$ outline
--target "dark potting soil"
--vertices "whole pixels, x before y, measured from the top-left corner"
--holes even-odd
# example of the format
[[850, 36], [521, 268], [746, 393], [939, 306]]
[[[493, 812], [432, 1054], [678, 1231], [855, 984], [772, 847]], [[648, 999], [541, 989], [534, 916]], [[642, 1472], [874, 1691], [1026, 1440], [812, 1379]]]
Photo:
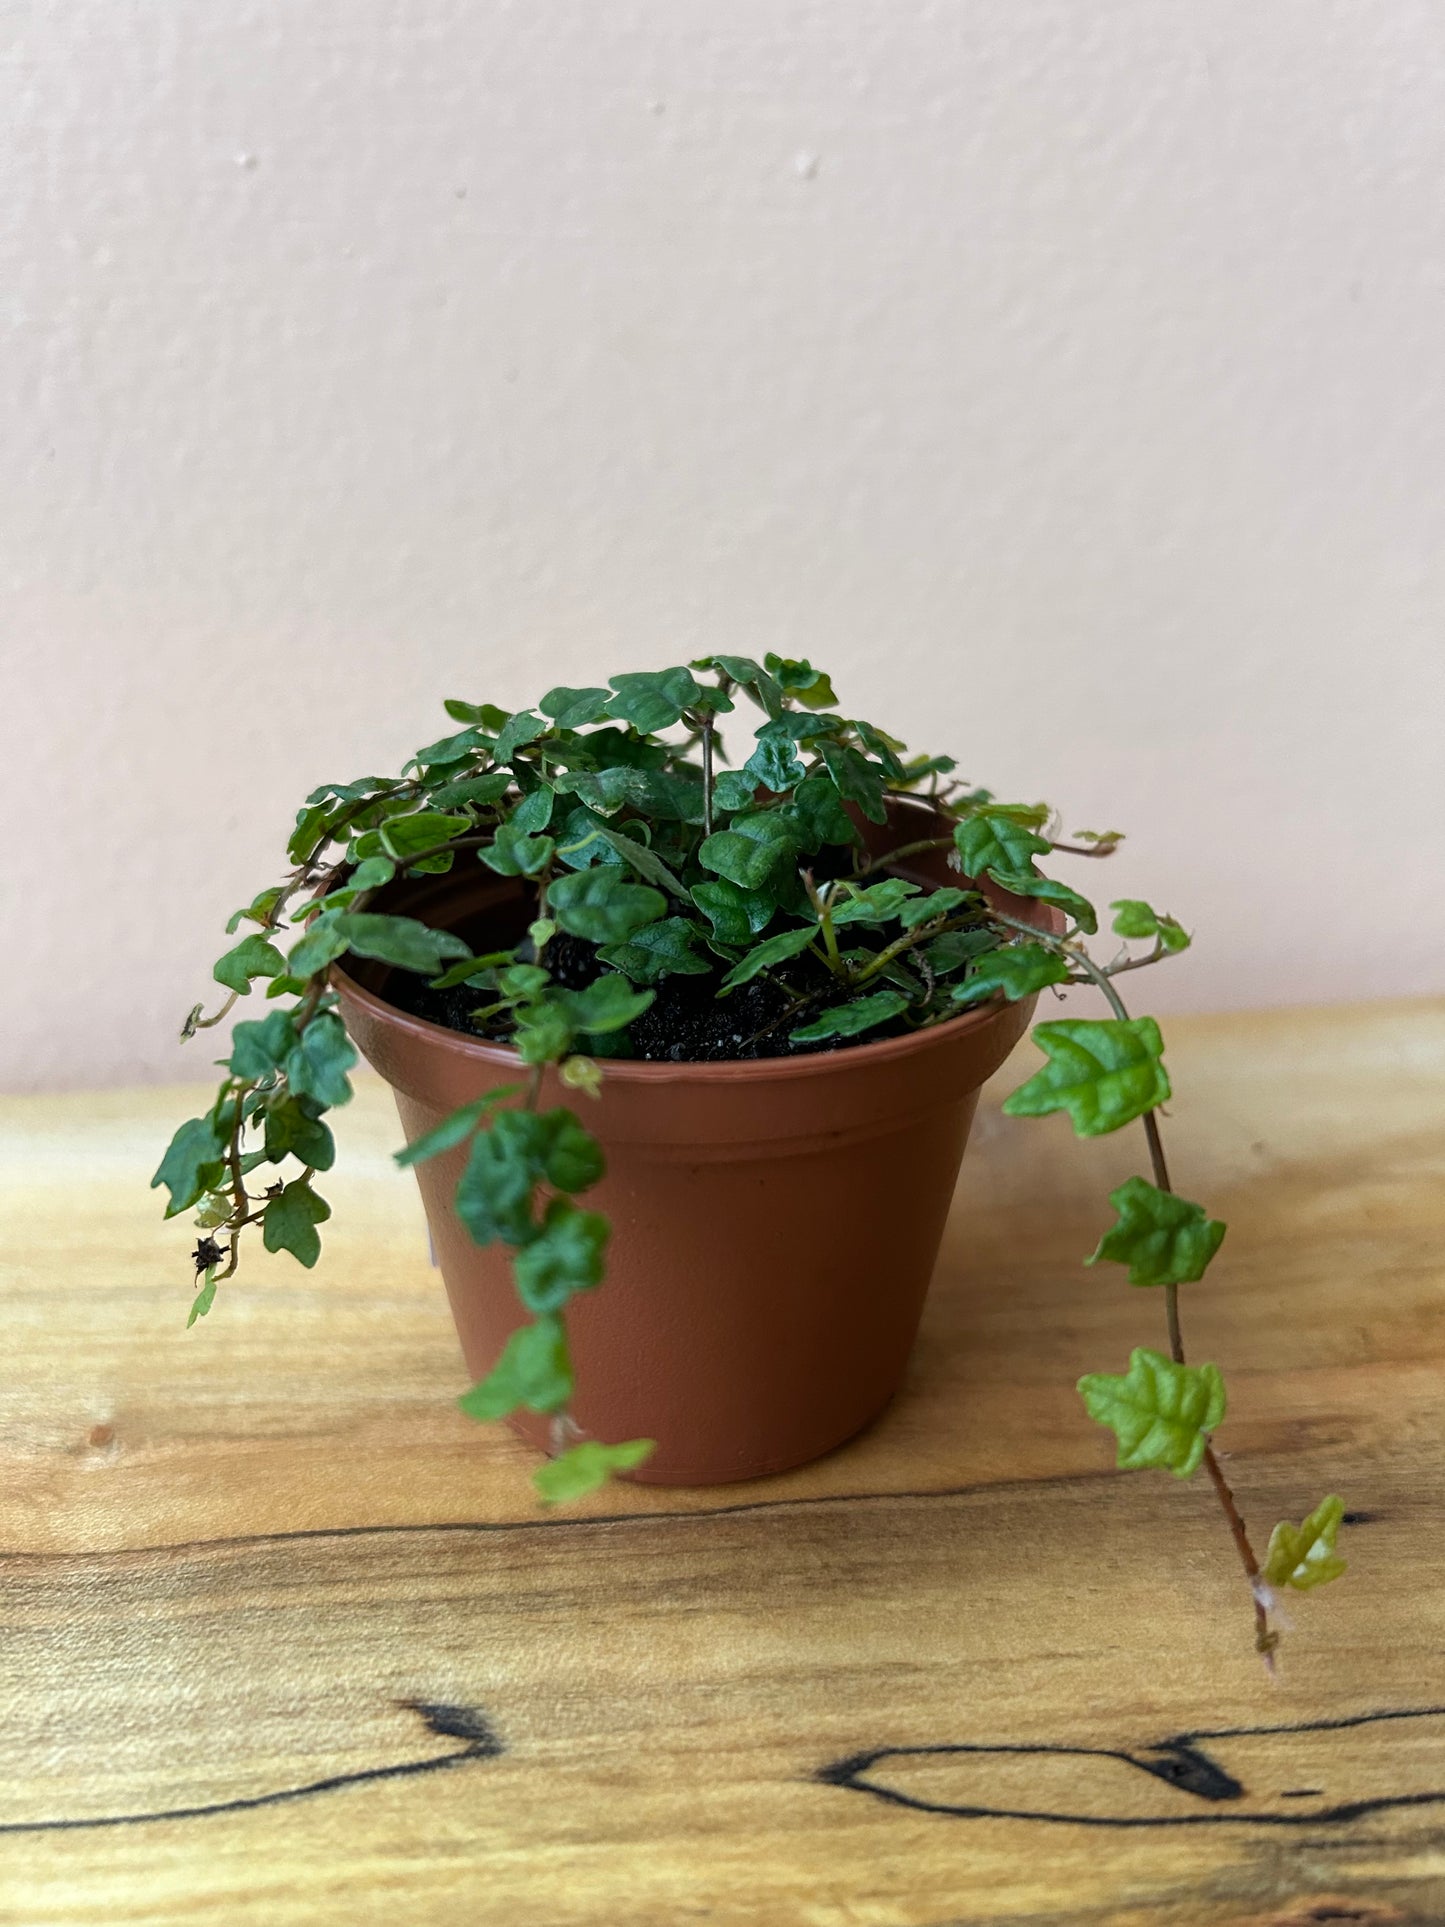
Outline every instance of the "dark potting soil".
[[[815, 1043], [795, 1043], [789, 1034], [841, 999], [826, 967], [805, 953], [786, 966], [790, 989], [775, 980], [757, 978], [719, 998], [717, 993], [727, 966], [705, 975], [672, 975], [659, 981], [652, 1006], [630, 1025], [628, 1034], [594, 1041], [591, 1054], [657, 1061], [709, 1061], [769, 1058], [826, 1051], [907, 1033], [901, 1018], [876, 1027], [860, 1039], [834, 1037]], [[464, 985], [436, 991], [420, 976], [397, 970], [388, 975], [382, 995], [399, 1009], [445, 1027], [504, 1043], [509, 1032], [491, 1020], [474, 1021], [471, 1012], [489, 1001], [486, 991]], [[579, 990], [603, 972], [593, 947], [561, 932], [547, 945], [546, 962], [556, 980], [566, 988]], [[799, 995], [820, 992], [816, 1002], [792, 1014]]]

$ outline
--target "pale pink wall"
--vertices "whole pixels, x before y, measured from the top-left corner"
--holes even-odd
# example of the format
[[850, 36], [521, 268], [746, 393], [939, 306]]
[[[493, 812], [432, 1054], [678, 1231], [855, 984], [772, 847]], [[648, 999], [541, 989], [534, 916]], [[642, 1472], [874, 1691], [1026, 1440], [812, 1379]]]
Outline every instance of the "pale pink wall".
[[4, 202], [0, 217], [0, 612], [5, 666], [0, 1081], [12, 1088], [202, 1075], [207, 1050], [174, 1048], [176, 1019], [204, 988], [226, 913], [268, 878], [294, 801], [316, 781], [392, 765], [439, 731], [442, 694], [522, 703], [548, 685], [720, 648], [804, 652], [831, 666], [847, 702], [1007, 793], [1058, 800], [1072, 823], [1130, 830], [1111, 893], [1155, 896], [1199, 932], [1198, 949], [1149, 985], [1157, 1008], [1381, 996], [1442, 987], [1441, 641], [1445, 636], [1445, 36], [1429, 4], [987, 0], [945, 8], [898, 0], [541, 0], [299, 0], [297, 5], [0, 1]]

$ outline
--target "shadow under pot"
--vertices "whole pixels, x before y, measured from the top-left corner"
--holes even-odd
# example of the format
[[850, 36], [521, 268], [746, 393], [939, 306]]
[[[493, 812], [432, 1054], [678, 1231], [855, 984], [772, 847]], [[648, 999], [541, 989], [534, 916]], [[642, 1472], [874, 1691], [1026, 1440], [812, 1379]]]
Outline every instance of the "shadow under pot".
[[[571, 1412], [583, 1435], [607, 1441], [652, 1437], [657, 1450], [632, 1477], [665, 1485], [709, 1485], [775, 1474], [822, 1456], [868, 1425], [898, 1389], [912, 1348], [981, 1087], [1026, 1033], [1035, 1000], [994, 1001], [914, 1034], [807, 1055], [719, 1063], [606, 1060], [599, 1101], [566, 1090], [548, 1067], [541, 1102], [574, 1107], [606, 1153], [606, 1174], [583, 1200], [612, 1221], [605, 1281], [572, 1299], [567, 1315], [576, 1386]], [[365, 1057], [393, 1088], [406, 1140], [413, 1141], [459, 1106], [528, 1074], [512, 1049], [427, 1022], [385, 1001], [389, 966], [351, 958], [332, 975], [349, 1032]], [[506, 1247], [475, 1245], [452, 1206], [466, 1151], [460, 1147], [415, 1169], [470, 1378], [484, 1378], [527, 1313], [515, 1295]], [[478, 866], [388, 885], [375, 906], [456, 931], [479, 952], [516, 942], [530, 914], [520, 885]], [[945, 828], [932, 811], [901, 802], [869, 837], [885, 850]], [[994, 907], [1049, 931], [1061, 927], [1056, 911], [984, 884]], [[897, 871], [929, 888], [960, 881], [940, 855], [909, 859]], [[518, 1412], [512, 1427], [541, 1452], [549, 1449], [551, 1418]]]

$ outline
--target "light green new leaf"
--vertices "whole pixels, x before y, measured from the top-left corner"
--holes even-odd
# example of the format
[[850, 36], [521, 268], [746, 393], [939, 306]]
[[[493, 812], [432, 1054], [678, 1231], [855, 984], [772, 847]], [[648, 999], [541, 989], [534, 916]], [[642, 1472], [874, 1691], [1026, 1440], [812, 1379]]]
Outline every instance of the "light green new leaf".
[[186, 1323], [188, 1329], [200, 1318], [206, 1316], [213, 1304], [217, 1287], [216, 1268], [214, 1264], [205, 1271], [203, 1284], [192, 1303]]
[[514, 1278], [520, 1300], [534, 1313], [542, 1314], [559, 1311], [574, 1293], [594, 1288], [603, 1278], [605, 1250], [610, 1230], [609, 1221], [599, 1213], [580, 1209], [562, 1197], [549, 1202], [539, 1234], [515, 1255]]
[[314, 1266], [320, 1254], [321, 1242], [315, 1226], [330, 1218], [330, 1205], [310, 1188], [309, 1180], [297, 1179], [287, 1184], [279, 1195], [269, 1200], [263, 1214], [263, 1245], [269, 1251], [288, 1250], [306, 1269]]
[[470, 957], [469, 946], [455, 934], [433, 928], [413, 918], [365, 912], [341, 912], [332, 926], [345, 940], [350, 950], [361, 956], [371, 958], [418, 974], [435, 975], [448, 960]]
[[286, 1059], [285, 1072], [293, 1094], [312, 1098], [322, 1107], [340, 1106], [348, 1102], [353, 1094], [346, 1075], [357, 1061], [357, 1055], [339, 1018], [328, 1012], [311, 1019]]
[[764, 971], [799, 954], [818, 937], [818, 925], [785, 930], [754, 947], [724, 978], [720, 988], [720, 994], [750, 981]]
[[497, 1087], [475, 1100], [456, 1109], [431, 1129], [394, 1154], [394, 1161], [403, 1168], [411, 1167], [454, 1148], [468, 1138], [495, 1105], [520, 1092], [522, 1085], [513, 1084]]
[[1004, 1102], [1003, 1110], [1011, 1116], [1037, 1116], [1063, 1109], [1069, 1112], [1076, 1134], [1088, 1137], [1110, 1133], [1168, 1100], [1172, 1090], [1162, 1060], [1163, 1041], [1157, 1024], [1151, 1016], [1124, 1020], [1059, 1020], [1036, 1025], [1032, 1037], [1051, 1060]]
[[543, 1503], [554, 1504], [575, 1500], [600, 1488], [615, 1473], [631, 1470], [643, 1463], [655, 1448], [655, 1440], [643, 1439], [611, 1445], [585, 1440], [538, 1469], [533, 1475], [534, 1487]]
[[669, 917], [644, 926], [625, 942], [604, 947], [598, 952], [602, 961], [620, 970], [631, 980], [646, 985], [654, 984], [669, 974], [706, 974], [712, 967], [709, 961], [696, 953], [692, 944], [703, 935], [699, 926], [682, 917]]
[[955, 826], [954, 837], [964, 875], [976, 880], [990, 874], [1015, 891], [1019, 888], [1018, 880], [1034, 873], [1034, 857], [1047, 851], [1051, 845], [1033, 831], [1039, 819], [1033, 806], [999, 806], [977, 810]]
[[1115, 900], [1110, 906], [1116, 913], [1113, 923], [1114, 932], [1124, 937], [1136, 939], [1154, 937], [1166, 953], [1176, 953], [1189, 947], [1191, 940], [1188, 934], [1173, 916], [1157, 912], [1148, 904], [1140, 900]]
[[850, 1036], [859, 1034], [895, 1017], [908, 1007], [909, 998], [896, 990], [884, 990], [826, 1010], [812, 1022], [791, 1032], [792, 1040], [799, 1042], [816, 1042], [834, 1036]]
[[703, 692], [689, 670], [680, 667], [660, 671], [623, 674], [611, 678], [613, 693], [607, 704], [607, 713], [616, 719], [629, 723], [642, 734], [653, 734], [673, 726], [680, 720], [684, 710], [696, 702]]
[[954, 1002], [969, 1004], [980, 1002], [1000, 992], [1011, 1002], [1033, 995], [1047, 986], [1068, 980], [1067, 962], [1058, 954], [1042, 945], [1026, 943], [997, 949], [981, 957], [965, 981], [952, 988]]
[[1157, 1188], [1142, 1177], [1132, 1176], [1109, 1195], [1118, 1217], [1086, 1262], [1091, 1265], [1104, 1260], [1128, 1265], [1131, 1285], [1151, 1286], [1198, 1281], [1202, 1277], [1225, 1236], [1226, 1225], [1208, 1218], [1202, 1206]]
[[493, 1372], [457, 1400], [464, 1414], [483, 1423], [500, 1419], [522, 1408], [546, 1414], [563, 1408], [572, 1397], [573, 1381], [565, 1329], [560, 1319], [546, 1315], [513, 1331]]
[[619, 876], [616, 866], [604, 865], [563, 875], [549, 886], [546, 906], [561, 928], [596, 945], [625, 942], [644, 926], [661, 918], [667, 910], [666, 897], [650, 886], [631, 883]]
[[1345, 1513], [1342, 1499], [1332, 1494], [1321, 1501], [1320, 1505], [1297, 1527], [1288, 1522], [1279, 1522], [1272, 1531], [1261, 1575], [1270, 1586], [1307, 1591], [1340, 1577], [1347, 1570], [1347, 1563], [1335, 1553], [1337, 1535]]
[[1114, 1431], [1118, 1441], [1117, 1464], [1122, 1468], [1167, 1467], [1182, 1479], [1196, 1471], [1206, 1448], [1209, 1433], [1221, 1423], [1226, 1409], [1225, 1387], [1219, 1370], [1213, 1363], [1197, 1367], [1177, 1364], [1159, 1352], [1137, 1347], [1132, 1353], [1126, 1375], [1091, 1374], [1079, 1379], [1078, 1388], [1090, 1416]]
[[447, 843], [470, 828], [472, 819], [467, 816], [432, 810], [424, 810], [413, 814], [390, 817], [379, 826], [379, 840], [386, 853], [398, 861], [410, 860], [422, 852]]
[[220, 958], [214, 966], [213, 975], [216, 981], [242, 995], [248, 995], [252, 978], [275, 978], [285, 967], [281, 953], [260, 933], [252, 933]]
[[187, 1209], [217, 1184], [222, 1174], [225, 1145], [215, 1128], [212, 1117], [189, 1119], [175, 1133], [160, 1164], [151, 1181], [151, 1189], [165, 1184], [171, 1194], [165, 1215], [168, 1219]]

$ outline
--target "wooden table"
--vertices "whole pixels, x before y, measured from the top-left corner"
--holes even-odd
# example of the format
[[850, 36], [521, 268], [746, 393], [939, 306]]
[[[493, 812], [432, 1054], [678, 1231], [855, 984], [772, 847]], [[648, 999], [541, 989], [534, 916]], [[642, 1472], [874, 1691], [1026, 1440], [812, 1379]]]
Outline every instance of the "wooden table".
[[1159, 1343], [1160, 1298], [1079, 1263], [1109, 1218], [1104, 1192], [1140, 1164], [1133, 1134], [1081, 1145], [1064, 1125], [980, 1115], [909, 1385], [872, 1432], [819, 1465], [759, 1485], [694, 1492], [616, 1488], [562, 1517], [532, 1510], [522, 1448], [454, 1411], [462, 1370], [411, 1182], [389, 1164], [399, 1133], [384, 1090], [364, 1084], [348, 1117], [322, 1263], [261, 1262], [188, 1334], [185, 1231], [161, 1226], [146, 1180], [189, 1091], [7, 1100], [3, 1118], [0, 1421], [0, 1919], [17, 1924], [228, 1921], [894, 1927], [1011, 1921], [1194, 1927], [1445, 1920], [1445, 1545], [1441, 1529], [1445, 1006], [1403, 1005], [1173, 1022], [1177, 1179], [1231, 1225], [1208, 1284], [1186, 1290], [1192, 1355], [1223, 1365], [1234, 1401], [1221, 1441], [1249, 1519], [1260, 1528], [1337, 1488], [1351, 1507], [1346, 1581], [1301, 1601], [1275, 1684], [1252, 1653], [1249, 1603], [1205, 1483], [1112, 1471], [1111, 1440], [1086, 1420], [1070, 1387], [1082, 1369], [1120, 1369], [1131, 1343]]

